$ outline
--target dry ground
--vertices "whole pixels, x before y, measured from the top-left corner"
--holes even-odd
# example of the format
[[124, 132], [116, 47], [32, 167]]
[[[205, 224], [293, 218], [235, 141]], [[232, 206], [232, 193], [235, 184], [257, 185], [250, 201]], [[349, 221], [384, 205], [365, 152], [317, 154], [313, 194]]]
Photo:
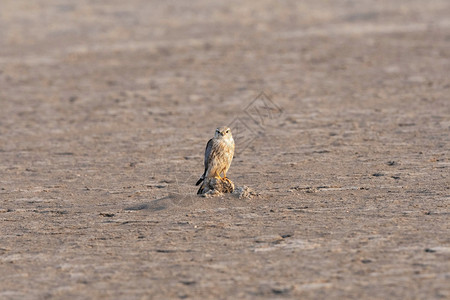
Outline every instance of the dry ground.
[[[450, 137], [450, 2], [446, 0], [426, 1], [146, 1], [142, 0], [112, 1], [1, 0], [0, 9], [0, 299], [99, 299], [202, 298], [429, 299], [450, 298], [449, 161]], [[217, 126], [232, 123], [238, 150], [228, 175], [238, 186], [247, 185], [260, 195], [250, 198], [199, 198], [194, 184], [202, 172], [203, 148]], [[261, 106], [261, 99], [252, 102], [261, 90], [271, 98], [268, 111]]]

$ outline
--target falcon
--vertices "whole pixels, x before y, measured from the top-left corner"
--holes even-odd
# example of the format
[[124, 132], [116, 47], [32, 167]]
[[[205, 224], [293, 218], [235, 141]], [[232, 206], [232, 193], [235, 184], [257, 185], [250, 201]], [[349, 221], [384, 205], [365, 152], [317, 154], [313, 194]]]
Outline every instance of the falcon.
[[[235, 145], [230, 128], [224, 126], [216, 129], [215, 133], [213, 138], [209, 140], [206, 146], [205, 155], [204, 160], [205, 170], [203, 174], [196, 184], [197, 186], [208, 178], [216, 178], [229, 181], [226, 175], [227, 172], [230, 167], [233, 157], [234, 153]], [[203, 183], [197, 193], [197, 194], [201, 194], [203, 189]], [[223, 174], [223, 177], [220, 175]]]

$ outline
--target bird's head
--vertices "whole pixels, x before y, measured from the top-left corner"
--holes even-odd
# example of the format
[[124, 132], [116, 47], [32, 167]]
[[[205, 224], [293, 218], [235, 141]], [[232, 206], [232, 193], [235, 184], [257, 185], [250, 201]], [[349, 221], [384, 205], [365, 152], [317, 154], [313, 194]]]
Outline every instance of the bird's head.
[[215, 134], [215, 138], [224, 138], [228, 139], [233, 137], [232, 136], [231, 131], [229, 127], [224, 126], [216, 129]]

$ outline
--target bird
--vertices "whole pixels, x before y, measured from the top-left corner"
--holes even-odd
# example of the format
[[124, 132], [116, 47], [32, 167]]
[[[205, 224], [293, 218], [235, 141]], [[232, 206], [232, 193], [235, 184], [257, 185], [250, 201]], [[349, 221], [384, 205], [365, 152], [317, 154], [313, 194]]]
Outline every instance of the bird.
[[[204, 160], [205, 169], [203, 174], [197, 182], [196, 187], [203, 181], [208, 178], [215, 178], [228, 180], [226, 174], [231, 164], [234, 154], [235, 146], [230, 127], [223, 126], [216, 129], [214, 137], [208, 141], [206, 146]], [[198, 190], [197, 194], [201, 194], [203, 188], [203, 184]], [[220, 177], [222, 173], [224, 177]]]

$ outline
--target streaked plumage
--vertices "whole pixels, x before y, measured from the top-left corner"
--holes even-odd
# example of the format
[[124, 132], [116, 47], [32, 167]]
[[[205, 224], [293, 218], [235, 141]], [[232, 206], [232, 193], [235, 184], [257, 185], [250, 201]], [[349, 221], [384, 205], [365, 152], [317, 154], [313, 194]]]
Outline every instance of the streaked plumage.
[[[196, 185], [198, 185], [207, 178], [226, 178], [226, 174], [231, 164], [233, 158], [235, 145], [231, 132], [230, 128], [226, 127], [220, 127], [216, 129], [214, 137], [208, 141], [206, 147], [204, 161], [205, 169], [204, 173], [201, 177], [197, 182]], [[198, 194], [202, 192], [203, 185], [199, 188]], [[223, 174], [223, 177], [220, 175]]]

